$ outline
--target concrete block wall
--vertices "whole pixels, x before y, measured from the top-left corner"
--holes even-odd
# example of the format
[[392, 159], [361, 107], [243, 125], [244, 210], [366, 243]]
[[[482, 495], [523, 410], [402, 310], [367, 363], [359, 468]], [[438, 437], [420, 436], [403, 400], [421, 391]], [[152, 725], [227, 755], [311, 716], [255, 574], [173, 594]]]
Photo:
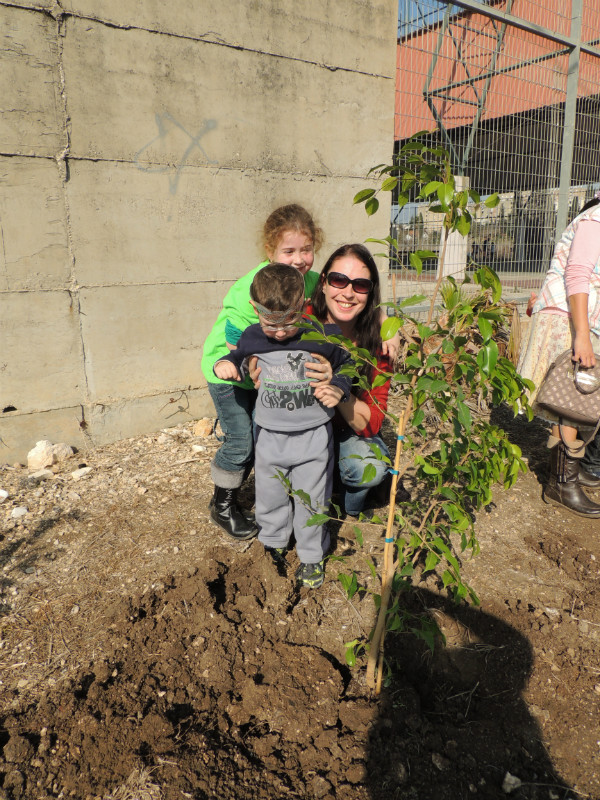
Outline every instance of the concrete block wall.
[[300, 202], [310, 209], [326, 232], [326, 242], [314, 265], [317, 270], [337, 244], [388, 234], [386, 208], [371, 220], [351, 201], [371, 166], [391, 158], [393, 135], [396, 5], [382, 0], [285, 0], [221, 4], [150, 0], [0, 1], [0, 463], [22, 461], [39, 438], [62, 441], [83, 449], [214, 413], [199, 366], [203, 343], [231, 283], [261, 260], [260, 229], [270, 210], [284, 202]]

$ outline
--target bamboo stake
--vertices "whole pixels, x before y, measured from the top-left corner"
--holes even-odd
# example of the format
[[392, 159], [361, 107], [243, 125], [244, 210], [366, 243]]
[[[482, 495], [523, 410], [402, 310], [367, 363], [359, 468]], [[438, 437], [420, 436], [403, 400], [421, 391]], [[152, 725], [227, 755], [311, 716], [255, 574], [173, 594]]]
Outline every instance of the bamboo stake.
[[[413, 405], [413, 398], [411, 393], [398, 423], [397, 432], [397, 445], [395, 454], [384, 548], [384, 561], [382, 573], [382, 586], [380, 607], [367, 661], [366, 680], [368, 686], [375, 690], [375, 694], [379, 695], [381, 688], [383, 670], [384, 646], [386, 627], [385, 623], [393, 584], [394, 569], [393, 558], [393, 551], [395, 540], [392, 534], [395, 517], [395, 505], [400, 457], [403, 449], [404, 436]], [[430, 323], [433, 316], [436, 298], [442, 281], [447, 241], [447, 234], [444, 240], [439, 262], [439, 273], [435, 283], [426, 324]], [[413, 376], [410, 386], [413, 390], [420, 372]], [[421, 342], [420, 353], [422, 359], [424, 343]]]

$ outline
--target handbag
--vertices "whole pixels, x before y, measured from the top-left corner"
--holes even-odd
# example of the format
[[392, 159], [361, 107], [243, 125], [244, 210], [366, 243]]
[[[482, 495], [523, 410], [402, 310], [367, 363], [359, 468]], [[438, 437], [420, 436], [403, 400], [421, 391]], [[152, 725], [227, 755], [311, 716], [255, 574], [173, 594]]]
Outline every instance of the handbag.
[[600, 426], [600, 356], [597, 356], [596, 365], [592, 368], [580, 368], [579, 362], [572, 362], [572, 350], [566, 350], [550, 366], [536, 396], [535, 402], [541, 407], [552, 412], [559, 417], [561, 424], [570, 424], [574, 427], [595, 427], [596, 429], [589, 442]]

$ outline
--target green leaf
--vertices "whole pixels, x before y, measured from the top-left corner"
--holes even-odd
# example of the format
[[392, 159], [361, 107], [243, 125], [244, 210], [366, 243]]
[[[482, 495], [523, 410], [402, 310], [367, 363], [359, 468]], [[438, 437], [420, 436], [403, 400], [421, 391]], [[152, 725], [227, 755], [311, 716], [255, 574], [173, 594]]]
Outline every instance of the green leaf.
[[372, 464], [368, 463], [365, 467], [360, 482], [362, 484], [371, 482], [376, 477], [377, 473], [376, 467]]
[[329, 519], [328, 515], [319, 513], [312, 515], [306, 522], [304, 526], [308, 527], [317, 525], [321, 525], [328, 521]]
[[468, 407], [461, 401], [457, 401], [457, 409], [458, 419], [463, 428], [468, 432], [470, 432], [472, 424], [472, 418], [471, 413]]
[[357, 577], [354, 571], [351, 576], [349, 576], [343, 573], [338, 573], [338, 578], [344, 589], [348, 598], [351, 599], [354, 595], [358, 589]]
[[453, 198], [454, 194], [454, 189], [453, 185], [447, 183], [443, 184], [437, 188], [437, 195], [442, 206], [449, 206]]
[[424, 421], [425, 415], [423, 409], [418, 409], [413, 413], [412, 424], [414, 427], [418, 427]]
[[393, 191], [396, 187], [398, 183], [398, 179], [395, 177], [390, 177], [382, 182], [381, 189], [384, 191]]
[[379, 207], [379, 201], [376, 197], [371, 197], [366, 201], [365, 205], [365, 209], [368, 216], [371, 216], [376, 213]]
[[456, 220], [455, 224], [455, 228], [463, 237], [468, 235], [471, 227], [471, 222], [469, 218], [465, 214], [461, 214]]
[[421, 259], [425, 259], [438, 258], [438, 254], [436, 252], [429, 250], [417, 250], [416, 253]]
[[426, 295], [421, 294], [419, 295], [413, 295], [404, 299], [396, 304], [398, 309], [411, 306], [420, 304], [427, 299]]
[[491, 323], [485, 318], [480, 316], [478, 319], [478, 326], [484, 341], [484, 342], [488, 341], [491, 337], [493, 333], [493, 328]]
[[354, 667], [356, 663], [356, 652], [360, 645], [359, 639], [356, 639], [351, 641], [344, 644], [345, 650], [345, 658], [346, 662], [350, 667]]
[[384, 239], [381, 239], [370, 237], [364, 240], [366, 244], [367, 243], [375, 243], [383, 245], [388, 245], [392, 244], [397, 248], [397, 240], [389, 236]]
[[438, 475], [440, 472], [440, 470], [432, 465], [426, 462], [425, 461], [422, 465], [422, 467], [423, 471], [427, 474], [434, 475]]
[[418, 323], [417, 327], [418, 329], [419, 335], [424, 341], [437, 333], [437, 331], [423, 324]]
[[363, 189], [354, 196], [353, 203], [356, 204], [364, 202], [375, 195], [376, 190], [372, 189]]
[[401, 318], [393, 316], [394, 317], [387, 317], [381, 325], [381, 336], [383, 341], [388, 340], [394, 336], [403, 325]]
[[307, 506], [311, 506], [311, 500], [310, 495], [300, 489], [293, 492], [293, 493], [301, 502]]
[[433, 552], [430, 551], [427, 556], [425, 565], [424, 572], [432, 571], [436, 567], [440, 560], [439, 556]]
[[409, 260], [411, 265], [416, 271], [420, 275], [422, 271], [422, 261], [420, 257], [415, 253], [409, 253]]
[[491, 208], [497, 206], [500, 201], [500, 197], [499, 197], [498, 193], [494, 193], [485, 199], [484, 204], [486, 207]]
[[438, 188], [444, 185], [441, 181], [431, 181], [421, 190], [420, 197], [426, 197], [432, 194], [438, 190]]
[[498, 357], [498, 346], [495, 340], [491, 340], [486, 346], [487, 363], [488, 369], [488, 374], [491, 374], [495, 369]]

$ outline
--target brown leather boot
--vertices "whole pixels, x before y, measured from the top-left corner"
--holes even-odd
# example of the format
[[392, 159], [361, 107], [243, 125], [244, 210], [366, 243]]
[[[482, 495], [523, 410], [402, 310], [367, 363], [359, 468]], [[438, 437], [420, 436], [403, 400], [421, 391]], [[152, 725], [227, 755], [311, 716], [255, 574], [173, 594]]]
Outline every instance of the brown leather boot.
[[593, 474], [584, 469], [584, 467], [580, 465], [579, 469], [578, 480], [579, 484], [584, 487], [594, 489], [600, 488], [600, 477]]
[[576, 514], [590, 518], [600, 518], [600, 506], [592, 502], [583, 491], [579, 482], [580, 460], [571, 456], [562, 441], [550, 450], [550, 473], [548, 481], [544, 487], [542, 496], [544, 501], [553, 503], [564, 507]]

